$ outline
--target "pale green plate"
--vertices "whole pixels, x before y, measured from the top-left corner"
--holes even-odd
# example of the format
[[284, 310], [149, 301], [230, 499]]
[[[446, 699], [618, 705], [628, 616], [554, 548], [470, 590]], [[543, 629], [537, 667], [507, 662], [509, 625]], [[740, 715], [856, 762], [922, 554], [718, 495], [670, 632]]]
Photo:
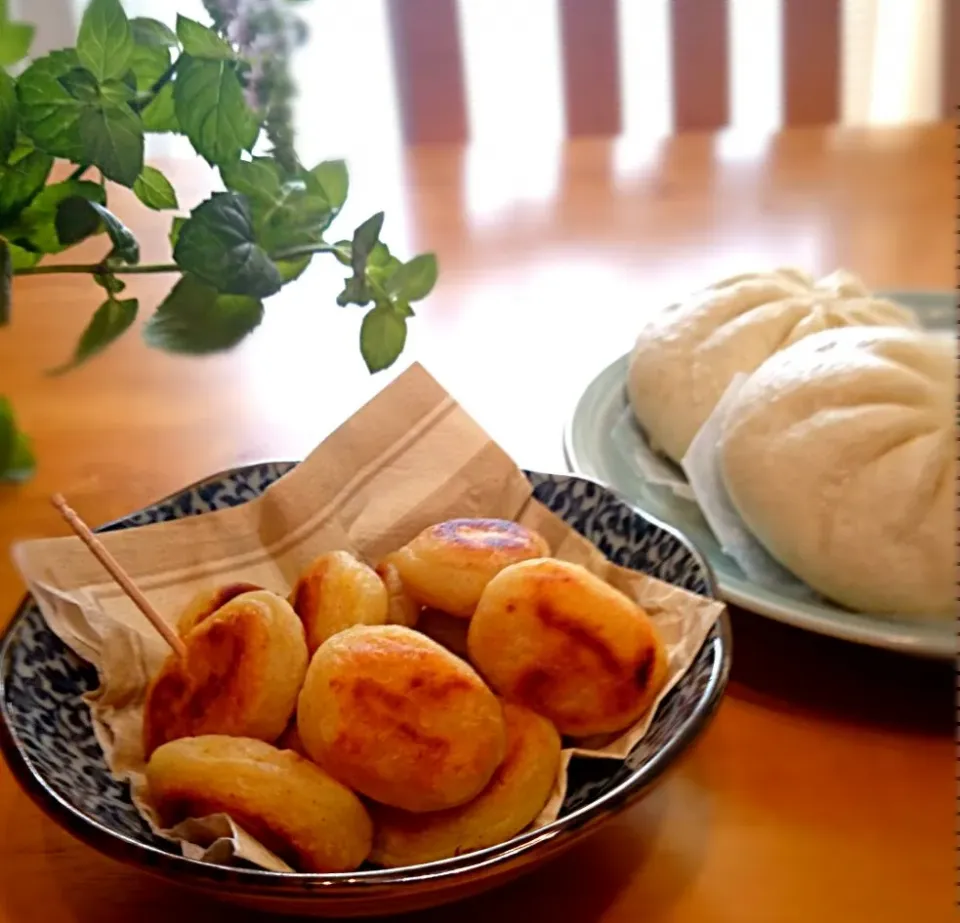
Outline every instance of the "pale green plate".
[[[568, 465], [573, 470], [614, 488], [628, 501], [681, 532], [699, 548], [712, 567], [723, 599], [747, 609], [792, 625], [850, 641], [938, 659], [956, 656], [955, 626], [953, 622], [856, 614], [811, 596], [806, 589], [775, 591], [752, 583], [734, 561], [724, 554], [694, 502], [679, 498], [668, 488], [647, 482], [630, 459], [624, 440], [623, 418], [628, 406], [625, 386], [628, 362], [627, 354], [602, 371], [583, 392], [564, 434], [564, 447]], [[956, 299], [952, 293], [926, 292], [887, 292], [883, 294], [916, 310], [924, 326], [953, 337], [956, 331]], [[642, 436], [635, 427], [625, 438], [640, 443]], [[618, 421], [621, 425], [618, 440], [610, 438]]]

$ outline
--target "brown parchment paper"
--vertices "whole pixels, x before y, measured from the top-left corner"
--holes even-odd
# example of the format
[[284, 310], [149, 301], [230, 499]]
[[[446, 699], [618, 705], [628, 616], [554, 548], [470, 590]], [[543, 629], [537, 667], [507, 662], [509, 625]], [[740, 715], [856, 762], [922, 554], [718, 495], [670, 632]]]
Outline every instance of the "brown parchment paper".
[[[598, 550], [531, 497], [531, 485], [517, 466], [420, 365], [411, 366], [321, 443], [302, 463], [252, 502], [204, 515], [103, 534], [101, 538], [158, 610], [172, 622], [197, 591], [243, 579], [287, 596], [299, 572], [318, 554], [342, 548], [371, 563], [404, 544], [424, 528], [447, 518], [482, 516], [517, 520], [542, 532], [556, 557], [585, 565], [642, 605], [654, 620], [669, 652], [669, 677], [660, 699], [681, 679], [724, 605], [608, 562]], [[25, 540], [13, 546], [13, 557], [52, 630], [80, 656], [96, 666], [102, 685], [87, 697], [95, 732], [113, 775], [130, 783], [133, 802], [155, 832], [178, 841], [187, 856], [220, 863], [239, 857], [266, 869], [289, 870], [287, 866], [223, 815], [189, 820], [168, 831], [160, 828], [145, 786], [141, 733], [145, 687], [168, 653], [165, 644], [76, 537]], [[568, 763], [573, 755], [622, 760], [646, 733], [656, 706], [616, 739], [581, 741], [563, 750], [553, 794], [534, 826], [555, 820], [565, 795]]]

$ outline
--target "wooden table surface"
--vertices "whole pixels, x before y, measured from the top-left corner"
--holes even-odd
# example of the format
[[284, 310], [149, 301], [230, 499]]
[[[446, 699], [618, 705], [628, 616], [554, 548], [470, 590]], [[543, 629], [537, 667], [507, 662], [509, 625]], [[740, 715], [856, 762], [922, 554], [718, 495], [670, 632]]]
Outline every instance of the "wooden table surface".
[[[413, 324], [404, 363], [416, 358], [526, 467], [562, 469], [561, 428], [583, 386], [603, 365], [628, 349], [644, 312], [719, 276], [784, 263], [823, 273], [843, 265], [875, 287], [951, 289], [955, 281], [953, 128], [941, 125], [914, 129], [790, 131], [769, 139], [694, 134], [651, 144], [588, 140], [524, 151], [433, 148], [352, 161], [354, 189], [343, 229], [381, 207], [388, 211], [384, 237], [401, 255], [429, 247], [439, 254], [441, 281]], [[685, 762], [650, 798], [568, 855], [513, 884], [447, 911], [432, 911], [410, 919], [634, 921], [806, 923], [952, 920], [954, 779], [950, 668], [849, 646], [736, 611], [733, 679], [716, 720]], [[134, 332], [86, 367], [60, 379], [41, 374], [65, 358], [99, 299], [88, 279], [57, 275], [16, 281], [13, 325], [0, 332], [0, 391], [12, 398], [41, 458], [38, 476], [25, 486], [0, 488], [0, 542], [65, 532], [46, 500], [61, 489], [89, 522], [107, 521], [218, 469], [262, 458], [299, 458], [397, 371], [369, 378], [356, 351], [359, 316], [334, 304], [341, 266], [320, 266], [270, 303], [264, 326], [234, 353], [197, 361], [148, 351]], [[0, 770], [0, 923], [196, 921], [226, 917], [226, 909], [105, 859], [56, 828], [20, 793], [4, 765]], [[121, 190], [111, 201], [141, 238], [145, 261], [167, 256], [166, 217], [148, 214]], [[203, 197], [211, 180], [198, 164], [164, 164], [188, 207]], [[12, 611], [23, 589], [6, 555], [0, 560], [0, 612]], [[137, 276], [129, 288], [146, 305], [162, 298], [170, 278]], [[239, 912], [240, 923], [261, 918]]]

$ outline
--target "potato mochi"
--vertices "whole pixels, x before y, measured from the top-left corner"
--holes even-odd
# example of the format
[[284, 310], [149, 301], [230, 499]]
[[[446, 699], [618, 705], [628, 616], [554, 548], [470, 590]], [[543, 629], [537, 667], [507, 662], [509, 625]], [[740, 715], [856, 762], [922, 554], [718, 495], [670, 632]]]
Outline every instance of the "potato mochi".
[[465, 803], [477, 795], [489, 781], [504, 755], [506, 732], [501, 704], [469, 665], [423, 635], [403, 626], [358, 626], [336, 634], [316, 652], [309, 667], [297, 705], [297, 729], [304, 748], [310, 757], [348, 787], [377, 801], [414, 812], [439, 810]]
[[519, 833], [535, 819], [546, 803], [554, 786], [559, 766], [561, 743], [559, 734], [549, 721], [522, 706], [506, 703], [504, 709], [507, 737], [506, 755], [488, 784], [476, 798], [464, 805], [442, 811], [418, 814], [376, 805], [371, 807], [375, 828], [374, 845], [370, 860], [385, 867], [398, 867], [439, 860], [502, 843]]
[[498, 693], [549, 718], [562, 734], [580, 737], [623, 730], [651, 706], [663, 683], [667, 664], [665, 649], [649, 617], [634, 601], [579, 565], [553, 559], [540, 559], [512, 565], [493, 578], [485, 589], [469, 626], [468, 647], [471, 661]]

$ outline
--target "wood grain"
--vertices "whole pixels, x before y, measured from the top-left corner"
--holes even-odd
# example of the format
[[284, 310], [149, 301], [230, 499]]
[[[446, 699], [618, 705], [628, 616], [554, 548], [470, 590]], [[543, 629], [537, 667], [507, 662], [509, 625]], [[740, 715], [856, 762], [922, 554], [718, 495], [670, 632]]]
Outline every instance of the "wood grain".
[[674, 124], [677, 131], [711, 129], [727, 126], [730, 118], [729, 38], [727, 0], [671, 0], [670, 10], [671, 32], [671, 62], [674, 102]]
[[[441, 269], [436, 293], [417, 307], [404, 362], [419, 359], [523, 466], [562, 470], [561, 429], [586, 382], [629, 347], [644, 314], [713, 279], [756, 267], [792, 264], [819, 273], [846, 266], [877, 288], [951, 289], [954, 281], [954, 133], [942, 126], [878, 130], [795, 129], [732, 155], [725, 139], [704, 132], [629, 151], [608, 140], [580, 139], [548, 151], [522, 151], [501, 162], [481, 158], [479, 175], [466, 147], [409, 150], [396, 165], [382, 151], [352, 158], [352, 191], [342, 226], [349, 229], [378, 206], [388, 209], [391, 248], [405, 256], [416, 248], [436, 249]], [[714, 723], [686, 760], [650, 797], [573, 853], [513, 884], [454, 908], [410, 916], [411, 923], [577, 919], [597, 923], [892, 923], [953, 921], [954, 775], [952, 669], [833, 642], [736, 611], [733, 680]], [[27, 536], [66, 534], [47, 497], [60, 489], [92, 525], [124, 514], [218, 469], [263, 458], [299, 458], [391, 376], [367, 376], [355, 347], [360, 315], [334, 306], [343, 268], [316, 261], [302, 280], [269, 303], [264, 326], [234, 353], [201, 360], [173, 358], [144, 348], [135, 330], [68, 378], [47, 378], [41, 371], [62, 361], [100, 299], [89, 281], [60, 275], [16, 280], [12, 324], [0, 332], [0, 391], [10, 395], [36, 446], [41, 467], [33, 482], [0, 489], [0, 547]], [[0, 765], [0, 923], [105, 923], [269, 919], [231, 910], [106, 860], [54, 827], [18, 789]], [[165, 258], [168, 218], [137, 206], [131, 195], [111, 189], [111, 205], [141, 238], [145, 259]], [[159, 162], [188, 207], [206, 190], [207, 174], [199, 164]], [[127, 289], [146, 315], [169, 288], [171, 279], [137, 276]], [[11, 613], [23, 590], [7, 555], [0, 557], [0, 613]], [[529, 174], [553, 177], [534, 198], [516, 175], [518, 156]]]
[[841, 0], [782, 0], [782, 32], [784, 116], [783, 120], [786, 125], [831, 124], [839, 120], [841, 69], [841, 43], [840, 38]]
[[462, 142], [468, 138], [468, 128], [461, 42], [455, 0], [388, 0], [388, 9], [395, 80], [397, 88], [402, 135], [406, 143]]
[[560, 14], [566, 129], [567, 137], [589, 135], [618, 135], [622, 128], [617, 0], [560, 0]]

